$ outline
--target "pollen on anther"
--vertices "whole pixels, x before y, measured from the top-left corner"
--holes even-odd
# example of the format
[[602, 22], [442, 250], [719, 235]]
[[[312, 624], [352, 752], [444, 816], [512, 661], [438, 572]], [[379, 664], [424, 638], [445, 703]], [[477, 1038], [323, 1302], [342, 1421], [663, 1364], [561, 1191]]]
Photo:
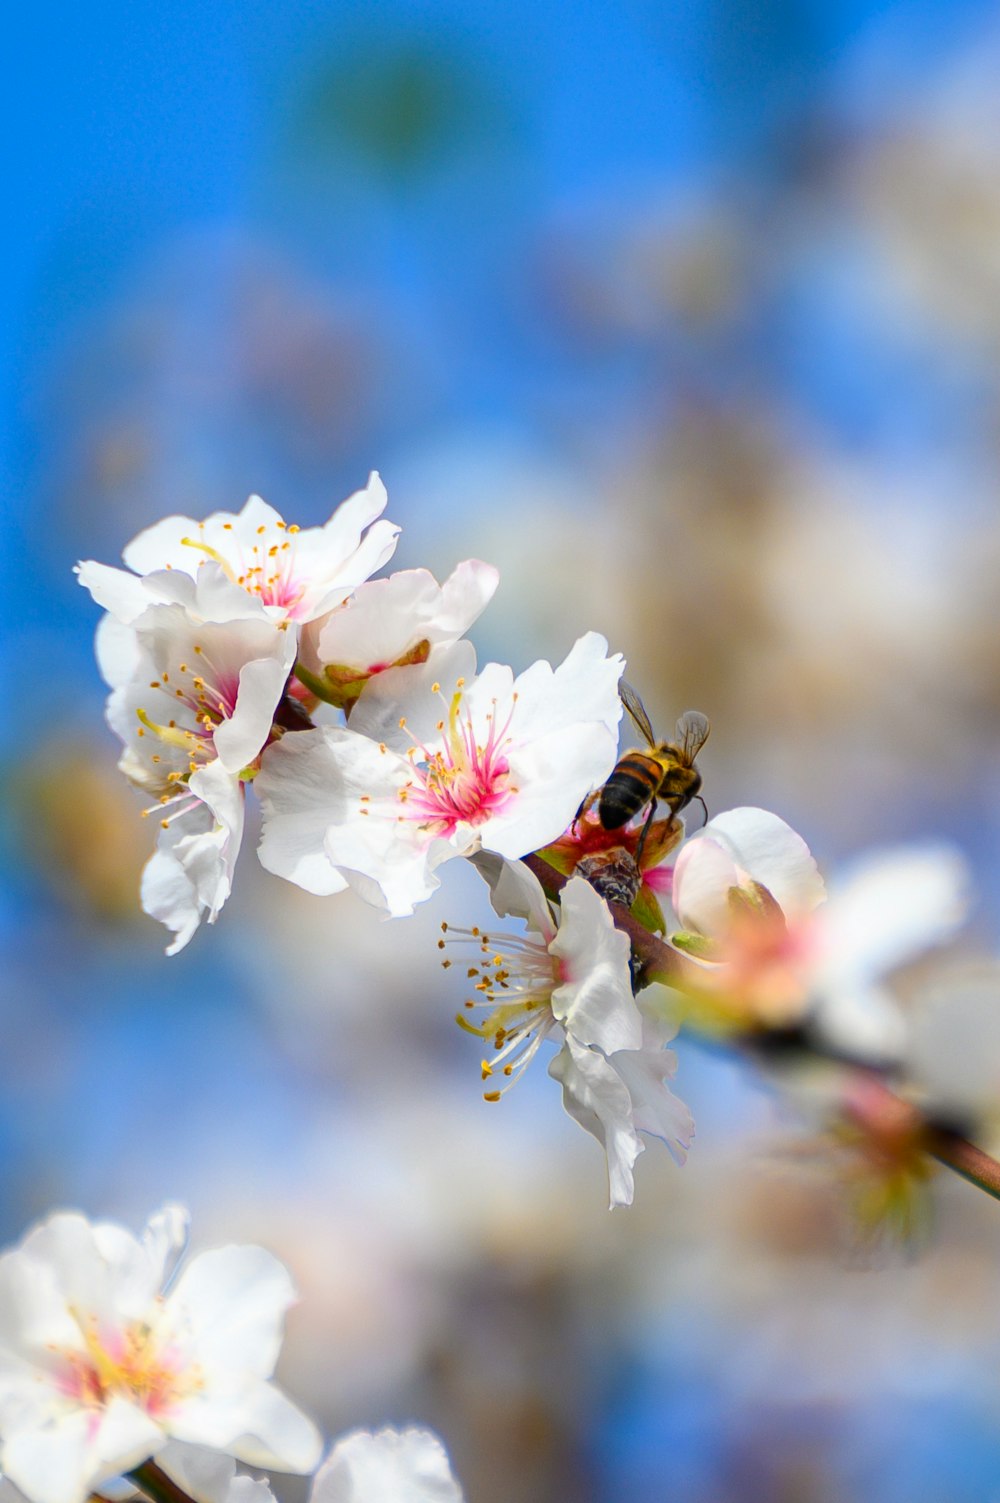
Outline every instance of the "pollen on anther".
[[431, 692], [435, 694], [440, 693], [441, 687], [439, 682], [434, 682], [431, 687]]
[[468, 1009], [473, 1009], [476, 1005], [473, 999], [470, 998], [465, 1000], [463, 1005]]
[[298, 524], [290, 524], [287, 529], [290, 534], [295, 534], [299, 532], [300, 528]]
[[160, 822], [162, 828], [167, 829], [169, 828], [169, 819], [163, 818]]
[[488, 1093], [484, 1093], [483, 1097], [484, 1101], [491, 1103], [499, 1102], [501, 1098], [501, 1093], [498, 1091], [493, 1091]]
[[450, 968], [453, 963], [451, 959], [446, 959], [441, 962], [442, 968]]
[[266, 531], [266, 527], [264, 524], [260, 524], [256, 530], [258, 535], [263, 535]]
[[446, 948], [446, 941], [442, 938], [437, 941], [437, 946], [440, 950]]
[[154, 680], [150, 682], [150, 687], [156, 689], [160, 687], [160, 680]]
[[493, 1067], [485, 1060], [481, 1060], [481, 1077], [484, 1081], [493, 1075]]
[[448, 930], [448, 925], [446, 921], [442, 921], [440, 926], [443, 933], [446, 933]]

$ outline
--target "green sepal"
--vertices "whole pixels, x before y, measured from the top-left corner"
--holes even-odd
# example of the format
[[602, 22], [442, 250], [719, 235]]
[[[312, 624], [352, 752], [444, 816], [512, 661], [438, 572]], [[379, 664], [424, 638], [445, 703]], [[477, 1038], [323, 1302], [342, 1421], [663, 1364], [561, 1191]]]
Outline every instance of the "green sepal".
[[642, 885], [631, 909], [632, 916], [650, 932], [656, 934], [663, 934], [665, 930], [665, 919], [658, 898], [650, 887]]
[[670, 942], [673, 947], [683, 953], [698, 959], [709, 960], [717, 960], [721, 958], [717, 943], [708, 937], [692, 931], [679, 931], [670, 936]]
[[571, 876], [575, 869], [580, 852], [566, 848], [560, 848], [560, 841], [538, 850], [534, 853], [555, 870], [565, 876]]

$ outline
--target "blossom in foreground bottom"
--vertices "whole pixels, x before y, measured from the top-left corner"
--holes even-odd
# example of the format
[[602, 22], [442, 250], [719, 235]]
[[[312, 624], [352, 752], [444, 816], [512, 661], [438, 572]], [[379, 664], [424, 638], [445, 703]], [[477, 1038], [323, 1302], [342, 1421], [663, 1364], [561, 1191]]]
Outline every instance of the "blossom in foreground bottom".
[[[603, 1145], [608, 1158], [611, 1206], [631, 1204], [634, 1192], [633, 1166], [644, 1145], [639, 1132], [661, 1137], [677, 1160], [682, 1162], [695, 1131], [689, 1110], [665, 1082], [676, 1070], [676, 1055], [663, 1047], [676, 1030], [641, 1011], [632, 992], [629, 939], [615, 927], [607, 905], [583, 878], [572, 878], [562, 890], [557, 922], [537, 878], [525, 865], [482, 853], [473, 859], [490, 884], [494, 908], [501, 917], [512, 915], [526, 919], [531, 934], [523, 937], [446, 928], [448, 938], [478, 951], [478, 963], [467, 968], [475, 993], [458, 1019], [462, 1026], [484, 1040], [490, 1049], [481, 1066], [488, 1101], [498, 1100], [521, 1075], [547, 1036], [562, 1043], [548, 1071], [562, 1085], [565, 1110]], [[478, 1009], [487, 1012], [481, 1023], [471, 1022]]]
[[448, 859], [486, 849], [514, 859], [555, 839], [567, 827], [584, 795], [605, 778], [613, 766], [622, 707], [617, 690], [623, 662], [597, 633], [580, 638], [558, 669], [541, 660], [516, 678], [506, 665], [489, 664], [476, 677], [474, 650], [467, 641], [436, 649], [424, 664], [391, 669], [372, 680], [356, 702], [349, 729], [306, 730], [267, 750], [256, 785], [264, 813], [260, 858], [266, 869], [322, 896], [350, 885], [394, 917], [409, 914], [439, 886], [435, 868]]
[[[437, 1436], [426, 1430], [385, 1428], [377, 1432], [355, 1431], [340, 1438], [314, 1477], [309, 1503], [463, 1503], [463, 1494], [451, 1470], [448, 1455]], [[200, 1448], [171, 1443], [158, 1457], [158, 1465], [197, 1503], [274, 1503], [268, 1484], [238, 1473], [233, 1460]], [[16, 1498], [0, 1499], [0, 1503], [16, 1503]]]
[[172, 1437], [236, 1457], [252, 1465], [310, 1473], [320, 1457], [321, 1439], [313, 1424], [270, 1382], [280, 1346], [283, 1316], [296, 1297], [287, 1271], [271, 1254], [255, 1246], [230, 1246], [198, 1255], [172, 1280], [187, 1235], [187, 1213], [169, 1206], [151, 1219], [141, 1239], [115, 1224], [91, 1223], [78, 1213], [56, 1213], [31, 1230], [19, 1246], [0, 1257], [0, 1468], [31, 1503], [80, 1503], [93, 1488], [157, 1455]]

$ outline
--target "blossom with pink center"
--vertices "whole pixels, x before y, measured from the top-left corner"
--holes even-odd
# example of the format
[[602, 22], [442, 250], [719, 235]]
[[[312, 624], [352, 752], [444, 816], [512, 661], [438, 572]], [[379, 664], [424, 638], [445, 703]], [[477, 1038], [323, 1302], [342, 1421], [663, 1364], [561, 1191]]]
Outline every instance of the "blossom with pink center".
[[243, 829], [245, 780], [272, 732], [273, 718], [295, 658], [294, 632], [264, 618], [216, 622], [199, 619], [177, 604], [150, 606], [129, 630], [134, 639], [131, 676], [108, 698], [108, 721], [126, 746], [118, 766], [152, 800], [145, 813], [158, 817], [159, 847], [143, 873], [142, 900], [145, 910], [168, 926], [175, 937], [167, 953], [174, 953], [187, 944], [204, 916], [212, 923], [229, 894]]
[[676, 1030], [643, 1013], [632, 992], [629, 939], [616, 928], [606, 903], [582, 877], [573, 877], [562, 889], [557, 911], [549, 904], [535, 875], [524, 865], [483, 851], [472, 859], [489, 883], [497, 915], [523, 917], [530, 931], [523, 936], [443, 925], [442, 949], [472, 950], [473, 965], [463, 963], [473, 991], [457, 1021], [487, 1046], [480, 1065], [486, 1101], [497, 1102], [516, 1084], [547, 1038], [560, 1045], [548, 1073], [562, 1084], [565, 1110], [601, 1143], [607, 1154], [611, 1206], [630, 1204], [634, 1193], [633, 1164], [644, 1146], [640, 1132], [662, 1137], [677, 1160], [682, 1162], [694, 1132], [689, 1110], [665, 1082], [676, 1070], [676, 1056], [663, 1047]]
[[875, 853], [827, 893], [806, 843], [777, 816], [761, 809], [740, 808], [714, 818], [684, 846], [675, 863], [672, 900], [684, 932], [672, 938], [699, 966], [699, 980], [693, 987], [697, 1019], [722, 1028], [783, 1027], [804, 1021], [830, 1044], [876, 1061], [893, 1058], [902, 1046], [902, 1022], [898, 1009], [878, 978], [953, 934], [965, 915], [968, 880], [963, 860], [948, 846], [930, 846]]
[[477, 560], [460, 563], [441, 586], [426, 569], [412, 569], [362, 584], [349, 600], [325, 617], [305, 626], [300, 647], [300, 663], [318, 680], [314, 688], [322, 698], [350, 710], [370, 678], [390, 668], [426, 661], [432, 648], [457, 641], [481, 614], [497, 589], [498, 570]]
[[0, 1461], [5, 1475], [31, 1503], [81, 1503], [94, 1488], [161, 1452], [171, 1437], [233, 1456], [251, 1464], [301, 1472], [314, 1469], [322, 1445], [315, 1427], [270, 1381], [280, 1344], [284, 1314], [296, 1297], [286, 1270], [270, 1254], [257, 1247], [228, 1247], [196, 1257], [175, 1278], [174, 1271], [187, 1236], [187, 1214], [171, 1206], [152, 1218], [141, 1240], [117, 1225], [91, 1223], [76, 1213], [56, 1213], [33, 1229], [19, 1246], [0, 1257]]
[[302, 529], [286, 522], [258, 496], [251, 496], [240, 513], [216, 512], [201, 522], [185, 516], [170, 516], [139, 534], [122, 553], [129, 572], [87, 560], [77, 567], [79, 579], [100, 605], [125, 624], [133, 622], [151, 604], [176, 600], [177, 582], [169, 579], [171, 573], [194, 577], [211, 562], [239, 592], [242, 613], [302, 623], [325, 615], [388, 561], [395, 549], [399, 527], [379, 519], [388, 499], [379, 476], [373, 472], [366, 487], [345, 500], [322, 527]]
[[476, 676], [474, 651], [467, 641], [435, 649], [425, 664], [387, 670], [369, 682], [353, 710], [350, 729], [324, 729], [291, 736], [266, 751], [256, 786], [265, 813], [260, 859], [268, 869], [316, 893], [331, 893], [348, 884], [393, 915], [408, 914], [439, 885], [435, 870], [443, 861], [484, 848], [515, 859], [550, 842], [567, 826], [585, 794], [605, 780], [614, 763], [621, 706], [616, 687], [623, 667], [619, 656], [608, 656], [606, 640], [592, 632], [578, 641], [558, 669], [539, 661], [516, 679], [508, 667], [492, 663]]

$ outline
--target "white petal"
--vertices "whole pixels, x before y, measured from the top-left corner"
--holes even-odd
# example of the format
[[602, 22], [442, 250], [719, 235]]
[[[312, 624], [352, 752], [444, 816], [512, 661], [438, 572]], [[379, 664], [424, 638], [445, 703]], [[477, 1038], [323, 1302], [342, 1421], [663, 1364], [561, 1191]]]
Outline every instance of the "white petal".
[[739, 871], [728, 849], [710, 837], [701, 834], [686, 842], [678, 854], [674, 863], [671, 902], [683, 929], [717, 938], [725, 937], [729, 922], [728, 890], [739, 882]]
[[199, 525], [193, 518], [173, 514], [159, 521], [141, 532], [123, 550], [123, 559], [129, 569], [141, 576], [169, 567], [192, 575], [204, 555], [182, 542], [184, 538], [198, 538]]
[[582, 877], [573, 877], [562, 890], [558, 933], [548, 947], [551, 954], [559, 958], [567, 980], [552, 993], [552, 1014], [564, 1025], [568, 1035], [585, 1044], [595, 1044], [608, 1055], [622, 1049], [638, 1049], [642, 1041], [642, 1020], [632, 992], [630, 965], [630, 943], [627, 936], [616, 928], [606, 903]]
[[549, 1074], [562, 1084], [564, 1108], [581, 1126], [599, 1141], [607, 1154], [611, 1207], [632, 1204], [634, 1192], [633, 1165], [644, 1146], [635, 1130], [629, 1092], [623, 1080], [605, 1057], [567, 1037], [566, 1043], [549, 1065]]
[[247, 663], [240, 669], [238, 698], [232, 716], [220, 724], [214, 734], [214, 744], [222, 766], [231, 772], [237, 773], [254, 761], [266, 741], [271, 729], [274, 714], [294, 659], [294, 640], [286, 633], [280, 633], [289, 650], [274, 659], [261, 658]]
[[473, 852], [468, 858], [489, 884], [492, 906], [499, 917], [515, 916], [524, 919], [533, 931], [543, 937], [547, 943], [555, 937], [557, 928], [540, 882], [531, 870], [520, 861], [512, 862], [490, 851]]
[[617, 654], [609, 657], [607, 640], [597, 633], [591, 632], [577, 640], [562, 664], [554, 671], [546, 661], [536, 662], [518, 677], [515, 686], [518, 694], [517, 735], [527, 741], [583, 722], [598, 721], [617, 739], [617, 728], [623, 712], [618, 687], [625, 661]]
[[173, 1407], [171, 1414], [171, 1431], [180, 1440], [223, 1450], [250, 1465], [297, 1473], [311, 1473], [322, 1455], [323, 1440], [316, 1426], [273, 1384], [252, 1380], [243, 1383], [228, 1395], [218, 1387], [212, 1392], [194, 1396]]
[[123, 624], [131, 624], [151, 603], [150, 597], [144, 588], [142, 580], [129, 572], [90, 560], [79, 563], [75, 571], [81, 585], [90, 592], [94, 601]]
[[[433, 649], [425, 664], [392, 669], [378, 675], [367, 684], [351, 715], [351, 730], [404, 753], [417, 741], [430, 745], [441, 741], [438, 728], [446, 703], [455, 691], [457, 679], [464, 678], [469, 684], [476, 679], [476, 655], [472, 644], [465, 640]], [[400, 729], [400, 718], [406, 719], [406, 729]], [[433, 692], [434, 683], [440, 684], [440, 694]], [[514, 679], [508, 668], [508, 688]]]
[[692, 838], [691, 844], [700, 839], [711, 839], [728, 853], [741, 871], [768, 889], [788, 918], [812, 911], [825, 897], [824, 884], [812, 855], [804, 840], [782, 819], [769, 811], [752, 807], [740, 807], [714, 817], [700, 834]]
[[206, 1367], [267, 1379], [272, 1374], [280, 1347], [285, 1313], [298, 1299], [287, 1269], [271, 1254], [259, 1246], [229, 1246], [202, 1253], [185, 1266], [167, 1300], [170, 1322], [188, 1322], [197, 1335], [199, 1359]]
[[95, 652], [99, 669], [104, 680], [111, 688], [117, 689], [125, 686], [138, 670], [141, 654], [137, 636], [133, 628], [110, 615], [104, 615], [98, 625], [95, 636]]
[[499, 583], [499, 572], [494, 566], [478, 560], [467, 560], [457, 565], [441, 587], [440, 606], [431, 625], [431, 642], [452, 640], [462, 635], [476, 621], [492, 598]]
[[516, 860], [556, 840], [570, 825], [586, 795], [605, 780], [615, 764], [617, 745], [615, 734], [597, 721], [570, 726], [511, 749], [509, 759], [511, 784], [519, 791], [482, 829], [483, 846]]
[[962, 925], [968, 908], [970, 881], [966, 862], [954, 847], [942, 844], [898, 848], [872, 854], [833, 892], [823, 914], [822, 937], [824, 960], [818, 985], [836, 988], [850, 984], [854, 978], [877, 977], [948, 938]]
[[[475, 836], [470, 832], [450, 842], [427, 835], [416, 820], [400, 818], [399, 791], [413, 774], [408, 761], [351, 730], [295, 733], [268, 751], [256, 781], [264, 812], [264, 828], [259, 857], [266, 868], [313, 891], [336, 890], [328, 885], [337, 872], [368, 901], [376, 902], [394, 916], [404, 916], [436, 889], [435, 865], [470, 848]], [[310, 827], [305, 787], [314, 792], [314, 824]]]
[[677, 1058], [675, 1052], [663, 1046], [675, 1033], [675, 1028], [643, 1013], [643, 1046], [635, 1051], [620, 1051], [610, 1061], [626, 1085], [631, 1099], [634, 1125], [638, 1131], [657, 1137], [664, 1142], [676, 1162], [683, 1163], [694, 1136], [694, 1120], [688, 1107], [665, 1083], [676, 1074]]
[[447, 1454], [440, 1440], [429, 1431], [411, 1428], [401, 1431], [386, 1428], [374, 1434], [357, 1430], [339, 1439], [315, 1476], [310, 1503], [463, 1503], [463, 1494], [452, 1472]]
[[163, 1445], [165, 1438], [161, 1429], [139, 1408], [113, 1397], [102, 1412], [79, 1408], [54, 1416], [51, 1424], [43, 1430], [8, 1430], [4, 1436], [3, 1461], [5, 1475], [34, 1503], [83, 1503], [94, 1486], [145, 1461]]
[[814, 999], [810, 1023], [817, 1035], [828, 1045], [860, 1061], [868, 1061], [874, 1066], [892, 1066], [902, 1057], [906, 1042], [906, 1024], [899, 1002], [888, 991], [869, 980], [858, 977], [845, 978], [842, 985], [827, 983]]
[[266, 750], [254, 787], [263, 808], [263, 829], [258, 854], [264, 868], [317, 895], [328, 895], [344, 890], [348, 884], [325, 853], [325, 833], [328, 826], [347, 819], [347, 794], [336, 758], [332, 755], [331, 741], [343, 733], [325, 729], [292, 733]]
[[236, 1466], [233, 1458], [208, 1448], [171, 1440], [157, 1455], [157, 1465], [181, 1487], [197, 1503], [231, 1503], [230, 1491], [236, 1476]]

